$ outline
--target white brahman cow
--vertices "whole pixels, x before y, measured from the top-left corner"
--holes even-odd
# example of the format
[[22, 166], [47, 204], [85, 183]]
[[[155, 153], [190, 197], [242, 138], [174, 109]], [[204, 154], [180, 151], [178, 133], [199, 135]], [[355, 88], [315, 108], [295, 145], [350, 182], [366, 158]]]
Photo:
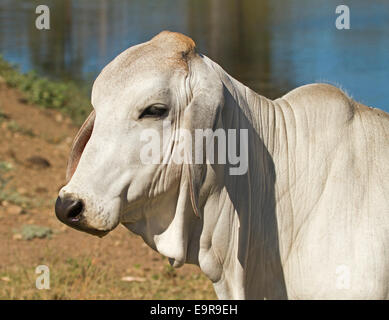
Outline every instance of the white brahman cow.
[[[336, 299], [341, 298], [364, 299], [381, 299], [389, 297], [389, 115], [379, 109], [371, 108], [354, 101], [338, 88], [325, 84], [313, 84], [302, 86], [276, 100], [270, 100], [254, 92], [230, 76], [216, 63], [196, 52], [194, 42], [182, 34], [164, 31], [147, 42], [129, 48], [107, 65], [94, 83], [92, 97], [94, 109], [75, 139], [68, 164], [67, 183], [61, 190], [56, 205], [56, 214], [61, 221], [77, 229], [100, 236], [104, 235], [121, 223], [136, 234], [140, 235], [149, 246], [168, 258], [175, 268], [187, 263], [198, 265], [213, 284], [220, 299]], [[184, 128], [192, 133], [197, 129], [247, 129], [248, 167], [243, 175], [230, 175], [231, 163], [177, 163], [144, 164], [140, 159], [141, 148], [145, 143], [140, 137], [144, 130], [153, 129], [162, 134], [164, 123], [169, 123], [175, 129]], [[171, 134], [162, 156], [172, 154], [178, 144], [175, 134]]]

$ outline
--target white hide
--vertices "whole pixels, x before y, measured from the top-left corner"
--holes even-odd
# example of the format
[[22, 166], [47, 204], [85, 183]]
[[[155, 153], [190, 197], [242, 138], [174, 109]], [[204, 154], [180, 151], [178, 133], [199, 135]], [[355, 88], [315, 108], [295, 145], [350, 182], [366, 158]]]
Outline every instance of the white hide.
[[[197, 264], [213, 282], [218, 297], [222, 299], [383, 299], [389, 296], [389, 115], [381, 110], [367, 107], [354, 101], [337, 88], [326, 84], [313, 84], [300, 87], [276, 100], [270, 100], [254, 92], [230, 76], [218, 65], [206, 57], [195, 52], [194, 41], [180, 34], [163, 32], [150, 41], [128, 49], [109, 64], [98, 77], [93, 88], [92, 101], [96, 115], [92, 134], [83, 152], [73, 176], [60, 193], [61, 197], [74, 196], [85, 202], [84, 216], [90, 227], [100, 230], [112, 230], [120, 223], [143, 238], [147, 244], [169, 258], [172, 264], [177, 267], [185, 263]], [[138, 119], [145, 107], [156, 103], [166, 105], [169, 110], [166, 120], [175, 128], [185, 127], [189, 130], [200, 128], [248, 129], [249, 159], [247, 174], [239, 176], [229, 175], [229, 165], [143, 165], [138, 157], [143, 143], [139, 138], [143, 129], [152, 128], [162, 132], [162, 119]], [[164, 146], [165, 153], [174, 152], [175, 140], [170, 136], [171, 143]]]

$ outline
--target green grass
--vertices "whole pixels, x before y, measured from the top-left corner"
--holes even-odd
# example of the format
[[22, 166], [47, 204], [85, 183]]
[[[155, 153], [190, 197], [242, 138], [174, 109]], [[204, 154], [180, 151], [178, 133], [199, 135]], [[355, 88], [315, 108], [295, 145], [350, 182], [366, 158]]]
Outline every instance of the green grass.
[[12, 180], [12, 176], [4, 176], [8, 173], [11, 172], [14, 168], [13, 164], [9, 162], [4, 161], [0, 161], [0, 201], [6, 201], [14, 204], [19, 206], [23, 208], [32, 207], [32, 202], [27, 197], [23, 196], [13, 189], [8, 187], [8, 183]]
[[0, 172], [8, 172], [12, 170], [13, 168], [13, 167], [12, 163], [5, 161], [0, 161]]
[[16, 234], [20, 234], [23, 240], [31, 240], [35, 238], [51, 238], [53, 231], [49, 228], [47, 227], [30, 224], [31, 225], [23, 225], [21, 229], [20, 230], [16, 229], [12, 230]]
[[6, 114], [3, 113], [1, 109], [0, 110], [0, 123], [5, 120], [7, 119], [7, 118]]
[[14, 121], [12, 120], [8, 122], [7, 127], [11, 132], [16, 133], [20, 133], [20, 134], [32, 137], [34, 137], [36, 136], [34, 132], [30, 129], [27, 129], [22, 127], [17, 123]]
[[34, 70], [27, 73], [23, 73], [19, 71], [18, 67], [7, 62], [0, 55], [0, 76], [4, 78], [8, 86], [16, 88], [20, 90], [27, 101], [43, 108], [56, 109], [71, 117], [76, 124], [81, 124], [89, 113], [91, 109], [90, 99], [86, 88], [82, 88], [74, 82], [68, 81], [55, 81], [38, 75]]

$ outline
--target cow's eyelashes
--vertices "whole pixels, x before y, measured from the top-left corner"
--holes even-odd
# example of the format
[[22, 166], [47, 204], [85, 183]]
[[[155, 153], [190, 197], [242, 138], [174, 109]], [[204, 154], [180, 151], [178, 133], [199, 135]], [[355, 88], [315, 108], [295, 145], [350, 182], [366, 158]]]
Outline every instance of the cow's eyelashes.
[[139, 119], [146, 118], [161, 118], [167, 115], [168, 110], [167, 106], [158, 104], [159, 105], [152, 105], [143, 110], [144, 111], [140, 114]]

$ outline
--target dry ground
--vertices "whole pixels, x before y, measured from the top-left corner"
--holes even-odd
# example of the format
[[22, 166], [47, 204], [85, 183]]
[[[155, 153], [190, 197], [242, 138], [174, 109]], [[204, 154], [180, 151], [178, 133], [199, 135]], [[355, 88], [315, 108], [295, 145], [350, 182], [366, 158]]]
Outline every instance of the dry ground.
[[[177, 270], [171, 268], [166, 259], [146, 246], [141, 238], [137, 237], [121, 226], [102, 239], [73, 230], [60, 223], [56, 218], [53, 209], [57, 193], [64, 182], [66, 162], [72, 139], [78, 131], [72, 122], [61, 114], [52, 110], [45, 110], [24, 103], [20, 93], [7, 87], [4, 83], [0, 84], [0, 299], [205, 299], [216, 298], [210, 281], [203, 276], [196, 266], [186, 266]], [[35, 286], [36, 275], [35, 268], [42, 263], [50, 268], [50, 290], [38, 290]], [[51, 228], [52, 235], [26, 241], [23, 237], [23, 227], [26, 231], [32, 225]]]

